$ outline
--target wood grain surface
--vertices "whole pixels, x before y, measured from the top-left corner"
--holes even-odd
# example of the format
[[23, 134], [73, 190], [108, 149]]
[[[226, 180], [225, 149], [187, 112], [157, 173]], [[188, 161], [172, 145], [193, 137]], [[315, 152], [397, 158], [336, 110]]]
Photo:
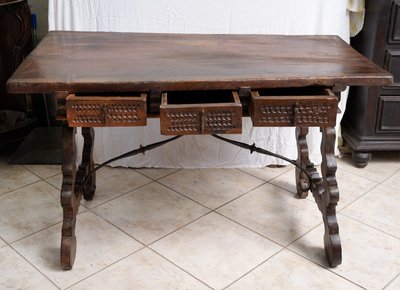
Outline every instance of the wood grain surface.
[[271, 87], [294, 87], [316, 85], [326, 86], [341, 85], [384, 85], [392, 83], [392, 76], [357, 52], [337, 36], [289, 36], [267, 35], [206, 35], [88, 32], [67, 32], [55, 31], [49, 33], [32, 53], [20, 66], [8, 82], [8, 92], [13, 93], [37, 93], [61, 91], [76, 92], [88, 92], [170, 90], [237, 89], [243, 86], [249, 86], [253, 89]]

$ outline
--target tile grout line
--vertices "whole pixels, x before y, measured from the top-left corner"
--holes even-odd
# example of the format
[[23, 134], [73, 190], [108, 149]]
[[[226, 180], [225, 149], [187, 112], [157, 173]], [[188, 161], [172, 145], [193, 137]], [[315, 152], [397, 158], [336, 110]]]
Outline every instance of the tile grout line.
[[57, 285], [38, 268], [32, 263], [16, 249], [14, 248], [12, 244], [9, 244], [9, 247], [25, 261], [30, 265], [37, 271], [47, 280], [52, 284], [58, 289], [63, 289]]
[[[296, 255], [324, 269], [341, 278], [363, 289], [367, 289], [364, 286], [360, 285], [354, 281], [350, 280], [350, 279], [343, 276], [331, 270], [335, 268], [334, 266], [332, 269], [332, 267], [325, 265], [320, 264], [312, 260], [308, 257], [299, 253], [298, 253], [293, 250], [289, 248], [286, 248], [287, 250]], [[340, 267], [340, 266], [341, 265], [337, 266]]]
[[90, 209], [87, 211], [95, 215], [108, 224], [117, 229], [123, 233], [137, 242], [143, 247], [147, 246], [146, 245], [146, 244], [142, 242], [125, 231], [119, 227], [115, 225], [110, 221], [107, 219], [106, 219], [94, 211], [93, 211]]
[[368, 227], [376, 230], [382, 233], [390, 236], [396, 239], [400, 240], [400, 237], [398, 237], [390, 233], [388, 233], [380, 229], [375, 227], [375, 226], [370, 225], [362, 221], [356, 219], [343, 213], [338, 213], [356, 222]]
[[[262, 181], [262, 183], [249, 190], [230, 200], [221, 205], [220, 205], [216, 208], [211, 208], [188, 196], [183, 193], [182, 193], [171, 187], [162, 183], [158, 180], [155, 180], [155, 182], [175, 192], [184, 197], [189, 199], [194, 202], [210, 210], [210, 211], [214, 211], [214, 210], [219, 208], [235, 200], [240, 197], [245, 195], [259, 187], [267, 183], [267, 182], [259, 178], [243, 172], [243, 173], [248, 175], [261, 181]], [[241, 171], [238, 169], [232, 168], [238, 171]], [[172, 172], [171, 176], [173, 174]]]
[[[373, 186], [368, 190], [364, 193], [357, 197], [352, 201], [346, 205], [344, 205], [341, 209], [337, 211], [337, 213], [341, 213], [342, 211], [350, 206], [354, 203], [359, 200], [366, 195], [376, 188], [380, 185], [382, 184], [378, 183], [377, 184]], [[339, 202], [340, 200], [340, 188], [339, 190]]]
[[[133, 170], [142, 175], [154, 181], [156, 181], [163, 178], [167, 177], [184, 169], [182, 168], [176, 168], [177, 169], [173, 172], [167, 174], [163, 176], [157, 178], [153, 178], [149, 176], [145, 175], [145, 174], [138, 171], [136, 170], [145, 169], [154, 169], [152, 168], [133, 168]], [[165, 168], [163, 169], [167, 169], [169, 168]], [[174, 169], [175, 169], [175, 168], [171, 168]], [[155, 169], [157, 169], [156, 167]]]
[[224, 290], [231, 286], [243, 278], [248, 275], [255, 270], [267, 262], [274, 257], [286, 249], [284, 248], [281, 249], [269, 257], [268, 258], [257, 265], [250, 270], [243, 274], [238, 278], [223, 288], [223, 290]]
[[109, 265], [105, 266], [105, 267], [98, 270], [94, 272], [74, 283], [68, 286], [63, 288], [64, 289], [68, 289], [82, 282], [99, 273], [114, 265], [127, 258], [135, 254], [144, 249], [145, 249], [145, 247], [141, 247], [141, 248], [137, 250], [132, 252], [125, 256], [113, 262]]
[[149, 247], [156, 243], [162, 239], [163, 239], [182, 229], [183, 228], [188, 226], [213, 212], [211, 210], [207, 212], [191, 221], [184, 225], [168, 233], [163, 236], [158, 238], [151, 242], [146, 245], [146, 247]]
[[167, 261], [173, 265], [187, 274], [203, 284], [211, 289], [215, 289], [213, 288], [199, 278], [195, 276], [195, 275], [191, 273], [187, 270], [174, 263], [174, 262], [169, 259], [165, 257], [160, 253], [151, 248], [146, 246], [146, 248], [154, 253]]
[[[350, 173], [366, 179], [370, 181], [372, 181], [380, 184], [387, 180], [387, 179], [400, 172], [400, 166], [398, 169], [396, 166], [396, 172], [395, 172], [388, 177], [385, 178], [381, 181], [374, 180], [366, 177], [358, 173], [356, 173], [350, 169], [349, 169], [345, 167], [341, 167], [341, 170], [343, 170], [347, 172], [348, 173]], [[357, 168], [356, 166], [353, 167]]]
[[[287, 171], [284, 172], [266, 180], [255, 175], [251, 173], [245, 171], [246, 168], [237, 168], [237, 170], [238, 170], [253, 177], [255, 177], [262, 180], [266, 182], [268, 182], [285, 174], [293, 169], [293, 168], [289, 167]], [[254, 169], [266, 170], [274, 170], [274, 168], [269, 168], [267, 165], [266, 167], [260, 168], [256, 168]], [[254, 168], [248, 168], [248, 169], [252, 169]]]
[[[107, 203], [119, 198], [130, 194], [137, 190], [142, 189], [142, 188], [147, 186], [154, 182], [154, 181], [150, 179], [150, 181], [140, 186], [123, 193], [119, 193], [121, 194], [115, 196], [108, 200], [103, 201], [98, 204], [93, 206], [83, 205], [84, 206], [90, 210], [94, 209]], [[94, 193], [94, 198], [96, 198], [96, 193]], [[82, 200], [83, 200], [86, 201], [84, 199], [82, 195]], [[87, 201], [87, 202], [91, 202], [89, 201]]]
[[230, 218], [225, 216], [219, 212], [211, 211], [230, 221], [241, 227], [242, 227], [265, 239], [281, 247], [285, 248], [285, 246], [278, 242], [273, 240], [262, 234], [257, 232], [254, 230], [246, 226], [241, 224], [237, 221], [234, 220]]
[[43, 180], [49, 178], [51, 178], [61, 173], [62, 173], [61, 170], [61, 164], [56, 164], [54, 165], [59, 165], [60, 167], [60, 171], [57, 173], [56, 173], [53, 175], [45, 177], [41, 177], [41, 176], [25, 166], [25, 165], [22, 164], [21, 166], [27, 170], [31, 173], [38, 177], [39, 178]]
[[253, 188], [246, 192], [245, 192], [234, 198], [213, 209], [210, 209], [215, 212], [219, 209], [227, 205], [232, 202], [233, 202], [242, 197], [249, 194], [253, 191], [260, 188], [261, 187], [267, 184], [268, 184], [268, 182], [264, 182], [259, 185]]
[[385, 285], [382, 289], [384, 290], [385, 289], [389, 286], [391, 285], [389, 284], [391, 284], [398, 278], [400, 278], [400, 273], [396, 275], [393, 279], [389, 281], [389, 283]]
[[0, 194], [0, 198], [15, 191], [20, 190], [24, 188], [39, 182], [44, 181], [41, 179], [37, 180], [36, 180], [32, 182], [17, 188], [13, 189], [10, 190]]

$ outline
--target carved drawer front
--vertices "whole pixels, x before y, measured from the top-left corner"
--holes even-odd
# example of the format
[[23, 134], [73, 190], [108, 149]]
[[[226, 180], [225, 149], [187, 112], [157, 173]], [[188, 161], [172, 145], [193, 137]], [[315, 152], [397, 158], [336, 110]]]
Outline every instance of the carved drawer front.
[[331, 90], [324, 88], [311, 88], [299, 88], [269, 89], [256, 91], [252, 91], [252, 96], [249, 107], [249, 111], [254, 126], [316, 126], [320, 127], [335, 126], [338, 103], [338, 99]]
[[108, 96], [93, 95], [87, 96], [71, 94], [66, 98], [66, 109], [69, 126], [74, 127], [89, 127], [122, 126], [143, 126], [147, 124], [146, 101], [146, 94], [138, 94], [138, 96], [125, 96], [117, 95], [113, 96], [107, 95]]
[[211, 134], [218, 133], [227, 133], [234, 134], [241, 133], [242, 129], [242, 108], [238, 93], [229, 91], [184, 91], [180, 92], [168, 92], [162, 94], [160, 110], [160, 115], [161, 133], [165, 135]]

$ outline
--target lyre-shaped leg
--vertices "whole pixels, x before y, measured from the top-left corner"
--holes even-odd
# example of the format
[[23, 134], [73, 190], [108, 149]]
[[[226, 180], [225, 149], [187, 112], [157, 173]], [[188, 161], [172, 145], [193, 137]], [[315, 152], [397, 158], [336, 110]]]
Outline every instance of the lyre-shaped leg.
[[[296, 127], [296, 138], [297, 142], [298, 156], [297, 163], [304, 168], [310, 173], [315, 170], [314, 165], [309, 159], [309, 152], [306, 137], [309, 131], [309, 127]], [[296, 179], [296, 183], [297, 193], [299, 198], [306, 198], [308, 195], [309, 180], [305, 173], [296, 167], [295, 171]]]
[[61, 192], [61, 204], [63, 208], [63, 219], [61, 245], [61, 265], [63, 269], [71, 269], [75, 259], [76, 251], [76, 239], [75, 232], [76, 218], [78, 211], [81, 197], [82, 196], [75, 192], [76, 168], [75, 161], [76, 157], [75, 138], [75, 128], [65, 126], [62, 131], [63, 147], [63, 159], [62, 170], [63, 178]]
[[336, 177], [336, 172], [337, 168], [334, 150], [336, 133], [334, 127], [328, 127], [326, 128], [321, 128], [322, 136], [321, 150], [322, 156], [322, 160], [321, 169], [323, 181], [323, 189], [319, 195], [317, 191], [314, 196], [322, 213], [325, 228], [324, 241], [325, 252], [329, 265], [333, 267], [341, 264], [342, 258], [341, 243], [339, 233], [339, 228], [336, 216], [336, 206], [339, 199], [339, 192]]
[[[75, 190], [79, 191], [83, 190], [83, 195], [85, 200], [93, 200], [94, 195], [96, 188], [96, 178], [95, 173], [93, 173], [94, 166], [93, 157], [94, 133], [94, 129], [90, 127], [83, 127], [82, 130], [82, 135], [84, 138], [84, 142], [82, 154], [82, 160], [79, 166], [77, 174]], [[90, 172], [91, 173], [86, 180], [85, 184], [83, 184], [85, 176]]]

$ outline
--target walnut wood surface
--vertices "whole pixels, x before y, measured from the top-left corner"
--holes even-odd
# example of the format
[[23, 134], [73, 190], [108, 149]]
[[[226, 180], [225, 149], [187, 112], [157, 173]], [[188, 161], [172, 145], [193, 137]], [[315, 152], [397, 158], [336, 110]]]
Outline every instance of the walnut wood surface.
[[249, 86], [253, 89], [271, 87], [294, 87], [316, 85], [324, 86], [343, 85], [384, 85], [392, 83], [392, 76], [353, 49], [337, 36], [288, 36], [266, 35], [205, 35], [85, 32], [65, 32], [55, 31], [49, 33], [18, 69], [8, 82], [8, 91], [14, 93], [37, 93], [61, 91], [75, 92], [96, 91], [139, 91], [158, 90], [235, 89], [244, 86]]

